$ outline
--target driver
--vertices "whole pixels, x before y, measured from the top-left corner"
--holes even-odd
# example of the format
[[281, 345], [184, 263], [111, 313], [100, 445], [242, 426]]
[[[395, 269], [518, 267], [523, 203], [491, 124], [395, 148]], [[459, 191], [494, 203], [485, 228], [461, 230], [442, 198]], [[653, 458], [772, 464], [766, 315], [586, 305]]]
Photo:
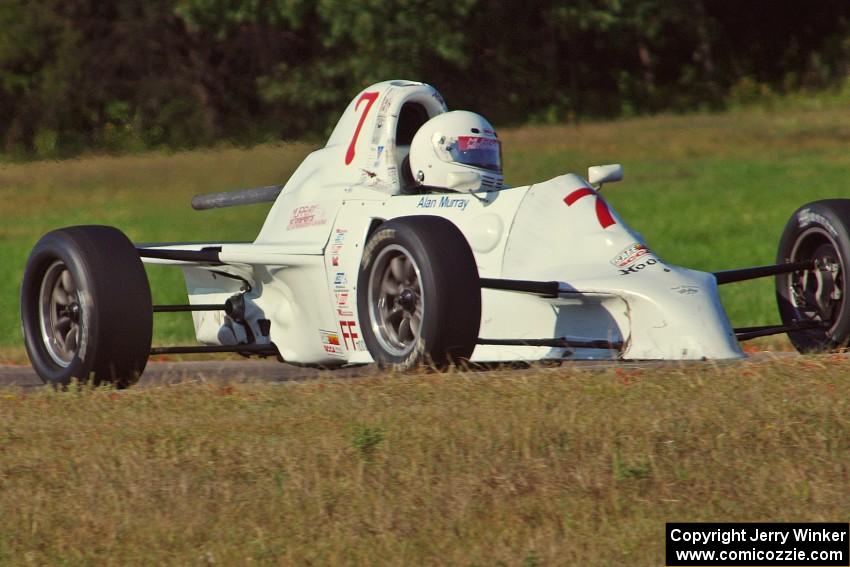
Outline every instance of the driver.
[[413, 179], [417, 185], [460, 192], [471, 192], [502, 188], [501, 144], [493, 127], [485, 118], [475, 113], [466, 111], [452, 111], [435, 116], [422, 125], [413, 138], [410, 148], [409, 161]]

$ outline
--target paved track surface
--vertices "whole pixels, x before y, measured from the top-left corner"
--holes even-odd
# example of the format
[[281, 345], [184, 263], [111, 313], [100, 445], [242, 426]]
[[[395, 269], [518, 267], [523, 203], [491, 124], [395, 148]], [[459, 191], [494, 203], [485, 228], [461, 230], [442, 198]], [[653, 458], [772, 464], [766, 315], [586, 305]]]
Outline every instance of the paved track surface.
[[[337, 379], [364, 377], [379, 374], [378, 369], [373, 365], [348, 367], [331, 371], [312, 368], [304, 368], [272, 361], [251, 360], [241, 361], [211, 361], [150, 362], [138, 386], [144, 387], [194, 381], [203, 382], [261, 381], [268, 382], [282, 382], [308, 380], [323, 377]], [[30, 366], [0, 366], [0, 387], [20, 387], [29, 388], [43, 386], [42, 382]], [[604, 370], [614, 367], [637, 368], [679, 367], [683, 364], [701, 365], [705, 362], [628, 362], [606, 361], [578, 361], [564, 363], [564, 367], [577, 367]], [[791, 358], [799, 356], [795, 353], [785, 352], [761, 352], [751, 355], [747, 360], [754, 362], [764, 362], [780, 358]], [[742, 361], [730, 361], [722, 364], [740, 364]], [[498, 368], [509, 369], [504, 366]]]
[[[251, 381], [280, 382], [313, 379], [323, 376], [335, 378], [344, 378], [369, 375], [377, 372], [377, 368], [371, 365], [338, 369], [333, 371], [301, 367], [269, 361], [219, 361], [149, 362], [138, 386], [152, 386], [194, 381], [203, 382], [234, 382]], [[43, 386], [42, 381], [30, 366], [0, 366], [0, 387], [14, 386], [27, 388]]]

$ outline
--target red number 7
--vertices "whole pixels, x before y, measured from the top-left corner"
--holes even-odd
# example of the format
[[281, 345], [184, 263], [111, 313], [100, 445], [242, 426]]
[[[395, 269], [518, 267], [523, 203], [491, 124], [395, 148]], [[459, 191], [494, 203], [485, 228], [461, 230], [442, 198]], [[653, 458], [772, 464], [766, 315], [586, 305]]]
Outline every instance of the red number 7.
[[355, 105], [355, 112], [357, 111], [362, 101], [366, 100], [367, 104], [364, 111], [361, 116], [358, 123], [345, 156], [345, 164], [349, 166], [355, 155], [355, 145], [366, 117], [375, 101], [379, 97], [379, 92], [367, 92], [360, 97]]

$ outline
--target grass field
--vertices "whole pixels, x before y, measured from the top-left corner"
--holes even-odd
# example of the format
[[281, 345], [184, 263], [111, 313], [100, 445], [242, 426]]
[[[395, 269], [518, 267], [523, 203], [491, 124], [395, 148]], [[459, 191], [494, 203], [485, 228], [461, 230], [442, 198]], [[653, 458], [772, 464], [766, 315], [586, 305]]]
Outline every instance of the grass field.
[[[605, 187], [604, 193], [627, 221], [644, 234], [652, 247], [668, 261], [700, 269], [713, 270], [773, 262], [779, 235], [788, 217], [801, 203], [826, 197], [850, 197], [850, 151], [850, 107], [841, 103], [813, 109], [801, 103], [775, 112], [754, 109], [718, 114], [667, 116], [574, 126], [522, 128], [503, 132], [507, 181], [514, 185], [527, 184], [570, 171], [585, 172], [588, 165], [621, 161], [626, 169], [626, 181]], [[88, 223], [117, 225], [135, 241], [250, 240], [255, 237], [268, 206], [197, 212], [188, 207], [192, 194], [277, 183], [284, 181], [311, 148], [306, 143], [253, 148], [122, 157], [92, 157], [69, 161], [0, 166], [0, 354], [6, 360], [22, 360], [18, 304], [19, 283], [29, 249], [45, 231], [66, 225]], [[778, 320], [770, 280], [734, 285], [724, 290], [723, 298], [733, 322], [739, 325], [764, 324]], [[156, 302], [182, 302], [184, 290], [180, 271], [152, 267], [151, 276]], [[157, 317], [156, 342], [186, 341], [192, 334], [190, 319], [182, 314]]]
[[845, 356], [828, 356], [717, 366], [704, 364], [656, 369], [624, 368], [596, 371], [567, 366], [558, 369], [413, 376], [281, 384], [194, 384], [122, 391], [0, 391], [0, 564], [9, 565], [379, 565], [663, 565], [665, 521], [845, 521], [850, 507], [850, 363]]

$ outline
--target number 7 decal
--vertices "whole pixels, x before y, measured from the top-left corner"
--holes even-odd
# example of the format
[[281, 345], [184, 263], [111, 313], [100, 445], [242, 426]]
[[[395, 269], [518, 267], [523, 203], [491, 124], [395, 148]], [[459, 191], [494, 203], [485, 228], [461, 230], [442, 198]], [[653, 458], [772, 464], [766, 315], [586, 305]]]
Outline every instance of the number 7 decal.
[[607, 205], [600, 195], [595, 191], [589, 188], [583, 187], [572, 192], [564, 198], [564, 202], [570, 207], [577, 201], [583, 197], [588, 196], [596, 196], [596, 213], [598, 221], [603, 230], [616, 223]]
[[355, 145], [366, 117], [375, 101], [379, 97], [379, 92], [367, 92], [362, 95], [355, 104], [354, 111], [357, 111], [362, 101], [366, 100], [367, 104], [359, 120], [348, 148], [345, 157], [345, 164], [349, 166], [355, 155]]

